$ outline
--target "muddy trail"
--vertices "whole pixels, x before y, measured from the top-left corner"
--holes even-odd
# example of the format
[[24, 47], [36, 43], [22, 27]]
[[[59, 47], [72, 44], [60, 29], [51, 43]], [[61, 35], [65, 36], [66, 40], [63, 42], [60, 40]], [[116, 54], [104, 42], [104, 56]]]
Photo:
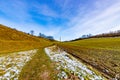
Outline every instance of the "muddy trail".
[[52, 46], [50, 47], [45, 48], [45, 51], [46, 53], [50, 58], [54, 63], [55, 61], [56, 66], [56, 70], [60, 71], [59, 72], [57, 76], [58, 78], [58, 80], [108, 80], [103, 76], [95, 69], [90, 66], [87, 65], [83, 63], [79, 60], [74, 57], [61, 49], [59, 47], [55, 46]]

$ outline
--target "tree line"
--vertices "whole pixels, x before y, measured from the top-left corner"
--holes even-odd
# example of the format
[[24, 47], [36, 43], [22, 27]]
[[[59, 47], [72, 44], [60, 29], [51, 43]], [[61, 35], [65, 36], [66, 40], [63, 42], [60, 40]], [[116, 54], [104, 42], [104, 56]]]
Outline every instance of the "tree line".
[[120, 30], [116, 30], [118, 31], [112, 31], [108, 33], [104, 33], [93, 36], [89, 37], [91, 38], [95, 38], [108, 37], [119, 37], [120, 35]]
[[[54, 37], [52, 36], [48, 36], [42, 33], [38, 33], [40, 34], [36, 37], [39, 37], [46, 38], [50, 40], [54, 40]], [[35, 35], [33, 34], [35, 33], [34, 30], [31, 30], [30, 33], [27, 34]]]
[[118, 31], [111, 31], [107, 33], [104, 33], [96, 35], [89, 34], [85, 35], [83, 35], [79, 38], [72, 40], [70, 41], [75, 41], [85, 39], [94, 38], [98, 38], [111, 37], [120, 37], [120, 30], [116, 30]]

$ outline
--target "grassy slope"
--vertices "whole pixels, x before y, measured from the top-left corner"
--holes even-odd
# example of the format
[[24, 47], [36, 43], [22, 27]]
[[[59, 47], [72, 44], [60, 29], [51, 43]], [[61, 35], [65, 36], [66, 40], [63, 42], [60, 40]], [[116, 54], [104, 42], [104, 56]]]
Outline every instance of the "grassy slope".
[[99, 70], [103, 72], [109, 76], [111, 77], [115, 77], [116, 74], [120, 74], [120, 38], [93, 38], [93, 39], [77, 40], [79, 41], [68, 42], [59, 44], [59, 46], [60, 46], [65, 49], [65, 50], [69, 52], [75, 56], [79, 58], [85, 62], [95, 67]]
[[16, 29], [12, 29], [2, 25], [0, 25], [0, 56], [3, 56], [9, 54], [9, 53], [19, 51], [32, 49], [36, 48], [39, 49], [38, 54], [37, 52], [35, 56], [33, 56], [32, 60], [29, 61], [24, 67], [20, 75], [20, 80], [46, 80], [47, 77], [49, 80], [54, 79], [54, 76], [52, 76], [54, 72], [54, 67], [53, 63], [49, 60], [49, 57], [45, 54], [43, 50], [44, 48], [45, 47], [51, 45], [52, 43], [48, 40], [42, 38], [38, 38], [34, 36], [29, 35], [23, 32], [15, 30]]
[[19, 51], [23, 50], [27, 50], [40, 47], [47, 45], [51, 42], [47, 40], [42, 38], [38, 38], [27, 34], [20, 31], [18, 31], [14, 29], [12, 29], [2, 25], [0, 25], [0, 54], [11, 52]]

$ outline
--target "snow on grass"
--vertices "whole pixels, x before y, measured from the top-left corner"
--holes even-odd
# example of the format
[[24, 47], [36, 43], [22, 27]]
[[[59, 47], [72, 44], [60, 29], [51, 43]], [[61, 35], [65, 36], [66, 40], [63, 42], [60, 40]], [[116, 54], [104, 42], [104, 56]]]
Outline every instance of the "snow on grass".
[[64, 79], [71, 79], [80, 80], [78, 79], [83, 80], [87, 80], [85, 79], [92, 80], [105, 80], [105, 78], [97, 74], [93, 71], [91, 70], [84, 64], [79, 61], [71, 55], [67, 53], [66, 52], [61, 50], [55, 46], [50, 47], [46, 48], [45, 47], [46, 54], [50, 57], [52, 61], [56, 62], [57, 68], [55, 69], [60, 70], [60, 74], [59, 72], [58, 77], [59, 80]]
[[0, 58], [0, 80], [18, 80], [19, 74], [21, 71], [23, 67], [26, 63], [27, 62], [31, 59], [31, 58], [37, 51], [37, 49], [33, 49], [35, 50], [32, 50], [21, 52], [12, 53], [8, 55], [2, 56]]

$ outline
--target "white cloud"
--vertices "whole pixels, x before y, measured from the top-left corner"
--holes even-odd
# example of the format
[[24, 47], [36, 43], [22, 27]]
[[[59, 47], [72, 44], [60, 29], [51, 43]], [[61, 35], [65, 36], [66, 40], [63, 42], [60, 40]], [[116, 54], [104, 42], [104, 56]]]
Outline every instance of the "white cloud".
[[[12, 0], [7, 0], [7, 2], [6, 2], [3, 0], [1, 0], [0, 3], [1, 3], [0, 7], [0, 11], [6, 15], [8, 17], [2, 16], [0, 14], [0, 24], [2, 24], [10, 27], [15, 28], [22, 31], [27, 32], [27, 33], [31, 31], [29, 30], [33, 30], [35, 31], [35, 35], [38, 35], [39, 33], [43, 33], [47, 35], [51, 35], [53, 36], [59, 32], [60, 31], [60, 27], [55, 27], [52, 25], [44, 26], [40, 24], [35, 22], [36, 21], [33, 21], [32, 17], [36, 16], [34, 14], [34, 16], [29, 14], [29, 8], [32, 9], [29, 7], [34, 7], [32, 2], [31, 6], [29, 6], [26, 2], [17, 0], [10, 1]], [[55, 17], [58, 15], [55, 12], [46, 5], [40, 5], [36, 4], [36, 7], [40, 8], [36, 10], [38, 10], [38, 11], [47, 16]], [[34, 9], [36, 9], [35, 7]]]
[[49, 5], [44, 4], [40, 5], [38, 4], [33, 6], [35, 7], [37, 12], [40, 14], [41, 14], [45, 16], [54, 17], [58, 17], [57, 13], [48, 6]]
[[0, 24], [2, 24], [8, 26], [12, 28], [16, 28], [18, 30], [29, 33], [32, 29], [33, 31], [34, 29], [35, 35], [39, 35], [39, 33], [43, 33], [47, 35], [55, 36], [57, 33], [58, 35], [58, 33], [60, 30], [60, 28], [50, 28], [54, 26], [52, 26], [48, 28], [47, 26], [47, 28], [44, 26], [34, 23], [20, 23], [22, 24], [14, 22], [4, 19], [0, 18]]
[[25, 2], [23, 1], [18, 0], [14, 0], [10, 1], [12, 0], [7, 0], [6, 2], [3, 0], [1, 0], [0, 3], [0, 11], [6, 15], [6, 17], [17, 21], [17, 20], [23, 22], [28, 19], [32, 17], [28, 14], [28, 8]]
[[[1, 3], [0, 8], [0, 12], [4, 13], [5, 16], [0, 15], [0, 23], [4, 24], [5, 25], [10, 26], [19, 30], [26, 31], [24, 32], [29, 32], [30, 30], [34, 30], [36, 33], [37, 36], [39, 32], [49, 35], [55, 36], [55, 37], [58, 41], [61, 35], [62, 39], [63, 40], [67, 40], [74, 39], [81, 36], [83, 34], [87, 34], [91, 33], [93, 34], [97, 34], [105, 32], [110, 32], [108, 31], [116, 30], [120, 29], [120, 22], [119, 24], [120, 18], [120, 1], [118, 0], [111, 1], [109, 0], [95, 0], [97, 1], [91, 0], [90, 2], [84, 1], [87, 2], [83, 4], [80, 0], [72, 1], [74, 0], [65, 0], [55, 1], [54, 8], [56, 5], [56, 7], [61, 10], [54, 10], [53, 7], [47, 4], [41, 4], [37, 3], [37, 1], [33, 3], [32, 2], [29, 4], [23, 1], [17, 0], [12, 0], [14, 1], [8, 0], [6, 2], [3, 0], [1, 0], [0, 3]], [[33, 18], [36, 18], [36, 16], [39, 20], [39, 18], [42, 20], [47, 22], [49, 24], [45, 26], [44, 26], [40, 23], [36, 22]], [[59, 25], [53, 23], [60, 21], [58, 19], [67, 20], [64, 25], [64, 23], [59, 24]], [[38, 14], [46, 16], [46, 18], [42, 17], [38, 15], [33, 15], [30, 13], [29, 13], [31, 10], [35, 11], [35, 14]], [[59, 21], [56, 21], [57, 20]]]
[[[111, 29], [115, 30], [120, 29], [118, 26], [113, 26], [116, 25], [120, 25], [119, 21], [120, 19], [120, 1], [116, 0], [116, 2], [112, 3], [110, 1], [106, 3], [102, 4], [98, 7], [97, 5], [98, 8], [92, 10], [91, 8], [90, 11], [88, 7], [87, 11], [86, 8], [84, 8], [83, 13], [86, 12], [90, 12], [88, 13], [82, 14], [80, 11], [79, 14], [75, 17], [72, 19], [71, 20], [68, 24], [69, 28], [70, 26], [71, 28], [64, 30], [62, 34], [66, 34], [71, 34], [71, 36], [67, 35], [64, 36], [64, 35], [63, 36], [67, 38], [64, 38], [64, 40], [71, 39], [71, 37], [73, 38], [77, 37], [76, 38], [81, 36], [83, 34], [90, 34], [88, 33], [96, 34], [100, 33], [107, 32], [111, 31]], [[107, 5], [109, 2], [109, 5], [108, 6], [104, 6], [104, 7], [101, 5]], [[83, 17], [81, 19], [81, 13]], [[86, 11], [84, 11], [85, 9]]]

